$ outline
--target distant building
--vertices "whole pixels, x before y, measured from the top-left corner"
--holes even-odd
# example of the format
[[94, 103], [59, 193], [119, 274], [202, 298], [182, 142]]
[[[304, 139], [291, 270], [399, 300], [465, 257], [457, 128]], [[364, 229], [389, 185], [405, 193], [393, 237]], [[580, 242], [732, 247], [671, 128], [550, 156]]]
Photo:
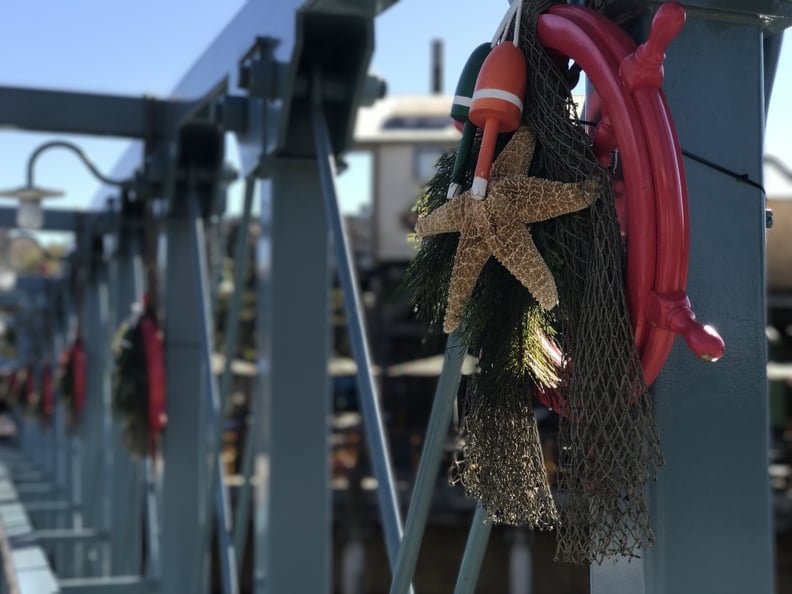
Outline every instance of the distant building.
[[[425, 95], [421, 96], [394, 96], [378, 101], [374, 106], [359, 109], [355, 132], [355, 150], [368, 152], [371, 156], [372, 202], [370, 246], [374, 265], [404, 263], [412, 259], [416, 246], [409, 238], [413, 231], [415, 219], [412, 209], [424, 185], [434, 174], [435, 164], [441, 155], [456, 147], [461, 136], [449, 114], [453, 97], [445, 95]], [[583, 97], [576, 97], [579, 107]]]
[[359, 111], [355, 134], [355, 149], [370, 152], [372, 160], [372, 235], [371, 239], [372, 259], [378, 263], [393, 263], [410, 261], [416, 246], [407, 239], [413, 230], [414, 220], [411, 210], [424, 184], [433, 176], [435, 163], [441, 155], [455, 146], [461, 137], [449, 115], [452, 97], [439, 95], [386, 97], [373, 106]]
[[766, 165], [764, 173], [764, 184], [767, 194], [767, 202], [766, 207], [773, 212], [773, 225], [767, 234], [767, 283], [769, 303], [771, 307], [777, 305], [785, 308], [792, 309], [792, 179], [786, 178], [779, 169], [771, 165]]

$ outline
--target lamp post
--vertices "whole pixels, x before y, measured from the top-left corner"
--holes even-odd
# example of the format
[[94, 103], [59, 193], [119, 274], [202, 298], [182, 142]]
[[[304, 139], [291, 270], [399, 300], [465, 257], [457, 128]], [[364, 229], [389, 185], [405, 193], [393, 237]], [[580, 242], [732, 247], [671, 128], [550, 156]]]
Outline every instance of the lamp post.
[[83, 151], [75, 144], [60, 140], [43, 143], [30, 155], [27, 166], [27, 182], [25, 186], [10, 190], [0, 191], [0, 197], [16, 198], [19, 202], [17, 214], [17, 226], [26, 229], [40, 229], [43, 225], [43, 212], [41, 204], [44, 199], [62, 196], [64, 192], [39, 187], [34, 184], [34, 166], [37, 158], [46, 150], [53, 148], [64, 148], [73, 152], [83, 163], [96, 178], [106, 184], [121, 187], [128, 185], [128, 181], [114, 180], [103, 175]]

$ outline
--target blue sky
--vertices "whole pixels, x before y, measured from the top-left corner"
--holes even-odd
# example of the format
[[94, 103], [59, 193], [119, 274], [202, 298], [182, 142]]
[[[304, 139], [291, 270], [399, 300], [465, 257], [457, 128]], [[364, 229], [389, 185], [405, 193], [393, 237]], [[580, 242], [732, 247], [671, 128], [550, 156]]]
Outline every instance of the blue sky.
[[[147, 93], [166, 97], [177, 81], [243, 4], [243, 0], [116, 0], [27, 0], [14, 2], [3, 10], [3, 28], [0, 37], [0, 85], [38, 87], [137, 95]], [[428, 92], [430, 41], [438, 37], [445, 39], [445, 90], [452, 93], [459, 70], [472, 47], [491, 37], [508, 3], [482, 0], [401, 0], [378, 18], [376, 26], [376, 51], [371, 67], [388, 81], [389, 94], [418, 94]], [[40, 158], [35, 178], [42, 186], [63, 188], [67, 195], [52, 205], [72, 208], [86, 206], [92, 201], [99, 186], [69, 152], [51, 151]], [[785, 47], [769, 117], [766, 151], [792, 163], [792, 123], [784, 112], [792, 102], [792, 40]], [[27, 157], [38, 144], [54, 137], [49, 134], [32, 134], [0, 129], [0, 189], [22, 185]], [[74, 137], [102, 170], [109, 172], [127, 145], [120, 140]], [[352, 174], [341, 180], [340, 192], [354, 201], [367, 193], [359, 188], [362, 178]]]

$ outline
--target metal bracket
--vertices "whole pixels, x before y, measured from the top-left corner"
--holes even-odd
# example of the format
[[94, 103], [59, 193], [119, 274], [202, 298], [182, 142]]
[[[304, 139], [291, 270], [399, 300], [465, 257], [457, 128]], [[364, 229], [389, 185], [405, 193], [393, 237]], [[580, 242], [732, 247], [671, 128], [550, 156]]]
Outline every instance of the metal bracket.
[[274, 52], [280, 41], [270, 36], [261, 36], [256, 38], [250, 49], [246, 52], [240, 60], [238, 82], [240, 88], [247, 90], [249, 96], [268, 99], [275, 99], [278, 95], [278, 90], [282, 89], [288, 65], [276, 61]]
[[172, 159], [172, 168], [169, 183], [171, 187], [166, 195], [171, 197], [170, 210], [172, 214], [186, 215], [186, 200], [180, 200], [188, 192], [195, 192], [205, 200], [201, 205], [201, 215], [206, 218], [216, 211], [217, 186], [224, 181], [223, 171], [224, 139], [223, 131], [216, 125], [208, 122], [194, 122], [183, 125], [179, 131]]

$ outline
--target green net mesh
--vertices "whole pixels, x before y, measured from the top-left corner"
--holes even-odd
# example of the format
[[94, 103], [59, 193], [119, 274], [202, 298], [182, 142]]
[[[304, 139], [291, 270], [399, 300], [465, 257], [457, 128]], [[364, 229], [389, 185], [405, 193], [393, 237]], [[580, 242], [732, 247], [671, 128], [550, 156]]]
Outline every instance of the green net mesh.
[[[556, 278], [560, 304], [550, 312], [540, 309], [526, 289], [493, 258], [487, 263], [468, 303], [460, 331], [472, 352], [480, 356], [480, 370], [469, 383], [460, 426], [461, 447], [452, 471], [453, 480], [462, 484], [469, 495], [479, 499], [493, 521], [544, 529], [558, 526], [557, 559], [577, 563], [600, 562], [609, 555], [635, 556], [653, 540], [644, 489], [663, 463], [652, 408], [632, 335], [624, 292], [624, 249], [617, 220], [609, 174], [596, 161], [584, 126], [580, 124], [570, 90], [576, 82], [577, 70], [552, 59], [540, 45], [535, 35], [537, 19], [552, 3], [525, 0], [519, 42], [529, 65], [523, 122], [535, 132], [538, 147], [528, 174], [557, 181], [580, 182], [597, 177], [603, 181], [598, 199], [589, 209], [530, 226], [536, 244]], [[458, 237], [455, 233], [424, 238], [405, 278], [418, 312], [438, 328], [441, 324]], [[560, 418], [558, 480], [555, 503], [550, 491], [531, 398], [537, 385], [549, 386], [557, 408], [570, 412]], [[421, 216], [444, 204], [454, 154], [440, 159], [436, 175], [416, 205]], [[565, 364], [557, 367], [541, 342], [542, 335], [556, 342], [564, 355]], [[475, 143], [468, 165], [466, 187], [470, 187], [477, 150]]]

